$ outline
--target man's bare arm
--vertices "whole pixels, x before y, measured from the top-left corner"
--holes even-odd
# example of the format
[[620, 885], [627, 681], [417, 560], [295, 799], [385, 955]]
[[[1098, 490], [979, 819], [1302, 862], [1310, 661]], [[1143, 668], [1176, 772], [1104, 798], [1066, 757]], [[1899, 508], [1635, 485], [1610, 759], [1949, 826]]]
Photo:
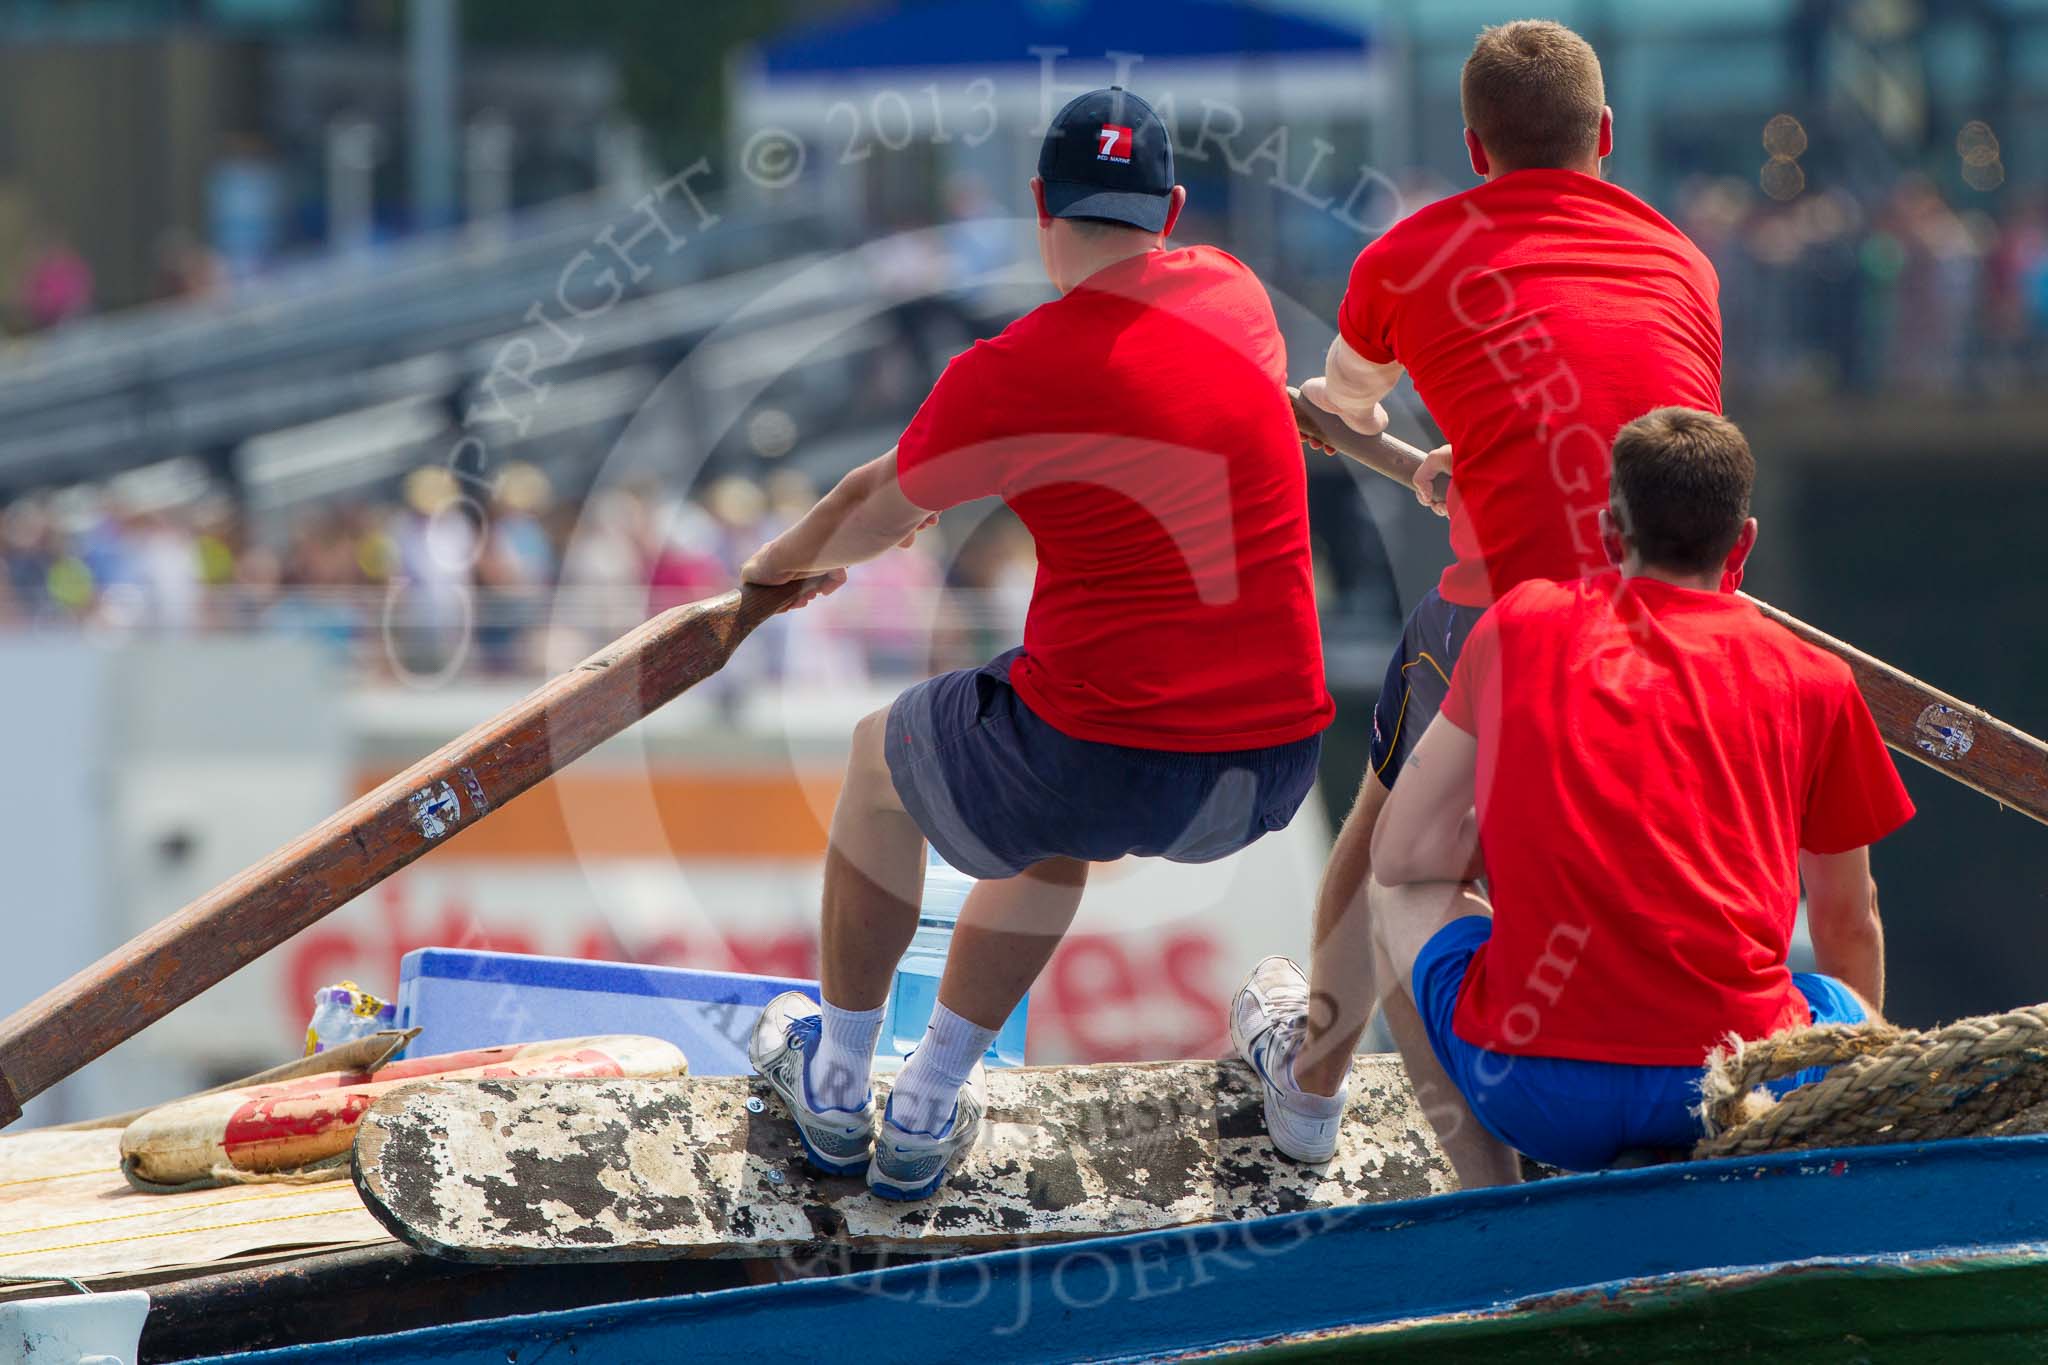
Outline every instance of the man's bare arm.
[[[1400, 362], [1375, 362], [1359, 354], [1340, 334], [1330, 345], [1323, 377], [1309, 379], [1300, 386], [1301, 395], [1315, 406], [1332, 413], [1363, 434], [1375, 435], [1385, 430], [1389, 420], [1381, 402], [1394, 390], [1405, 371]], [[1448, 445], [1432, 450], [1412, 481], [1419, 502], [1444, 516], [1448, 506], [1434, 496], [1438, 476], [1449, 472], [1452, 449]], [[1309, 444], [1335, 454], [1320, 442], [1309, 437]]]
[[1375, 828], [1371, 854], [1374, 879], [1385, 886], [1472, 879], [1482, 872], [1474, 799], [1477, 741], [1441, 715], [1433, 720], [1402, 769], [1400, 779], [1389, 796]]
[[1884, 996], [1884, 945], [1875, 884], [1869, 869], [1869, 848], [1863, 847], [1836, 854], [1799, 853], [1799, 869], [1805, 887], [1808, 925], [1818, 969], [1852, 987], [1875, 1012], [1882, 1012]]
[[1302, 395], [1315, 405], [1342, 418], [1355, 429], [1370, 436], [1386, 429], [1388, 418], [1380, 403], [1394, 390], [1405, 370], [1398, 362], [1378, 363], [1361, 356], [1341, 335], [1334, 338], [1326, 356], [1324, 375], [1304, 382], [1301, 386]]
[[742, 581], [774, 585], [823, 574], [820, 590], [805, 596], [796, 606], [836, 590], [845, 580], [845, 568], [874, 558], [896, 546], [908, 547], [920, 531], [935, 523], [938, 515], [914, 504], [900, 491], [895, 449], [849, 473], [794, 525], [759, 550], [741, 568]]

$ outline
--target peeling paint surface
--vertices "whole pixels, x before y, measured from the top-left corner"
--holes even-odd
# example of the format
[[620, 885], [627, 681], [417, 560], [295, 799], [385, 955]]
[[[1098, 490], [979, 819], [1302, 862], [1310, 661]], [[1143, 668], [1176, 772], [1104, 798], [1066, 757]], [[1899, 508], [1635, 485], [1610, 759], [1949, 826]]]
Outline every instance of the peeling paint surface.
[[443, 780], [414, 792], [408, 801], [411, 821], [424, 839], [434, 841], [444, 837], [463, 818], [460, 800], [450, 782]]
[[419, 1085], [390, 1094], [364, 1117], [356, 1149], [356, 1182], [371, 1210], [406, 1241], [437, 1256], [497, 1262], [760, 1254], [827, 1243], [872, 1250], [945, 1251], [977, 1250], [1427, 1195], [1454, 1188], [1454, 1181], [1394, 1057], [1357, 1060], [1337, 1157], [1313, 1168], [1280, 1158], [1264, 1133], [1259, 1086], [1249, 1070], [1236, 1061], [1028, 1068], [988, 1072], [989, 1111], [982, 1139], [934, 1199], [913, 1205], [877, 1200], [859, 1180], [816, 1177], [804, 1166], [795, 1130], [767, 1086], [750, 1077]]
[[1951, 762], [1969, 753], [1975, 742], [1975, 724], [1967, 714], [1943, 704], [1935, 703], [1925, 707], [1917, 717], [1914, 728], [1915, 740], [1919, 748], [1943, 762]]

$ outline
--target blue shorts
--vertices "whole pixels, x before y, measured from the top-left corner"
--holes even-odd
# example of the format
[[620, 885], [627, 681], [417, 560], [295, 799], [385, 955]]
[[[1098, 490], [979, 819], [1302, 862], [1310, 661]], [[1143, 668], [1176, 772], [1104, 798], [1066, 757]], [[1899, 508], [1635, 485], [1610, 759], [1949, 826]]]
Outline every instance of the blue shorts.
[[1485, 609], [1448, 603], [1434, 586], [1419, 601], [1407, 619], [1401, 641], [1390, 660], [1374, 710], [1371, 750], [1371, 769], [1385, 787], [1391, 788], [1406, 760], [1444, 701], [1455, 662], [1469, 633]]
[[1216, 753], [1176, 753], [1096, 743], [1068, 737], [1032, 713], [1009, 684], [1009, 667], [1022, 650], [1013, 650], [983, 667], [940, 675], [908, 690], [891, 706], [886, 726], [886, 755], [895, 790], [921, 831], [948, 864], [977, 879], [1004, 879], [1051, 857], [1107, 862], [1132, 854], [1197, 864], [1220, 859], [1287, 825], [1315, 783], [1321, 736], [1269, 748]]
[[[1490, 939], [1492, 920], [1476, 914], [1451, 921], [1432, 937], [1415, 960], [1411, 993], [1437, 1057], [1483, 1126], [1502, 1142], [1539, 1161], [1574, 1172], [1603, 1169], [1624, 1151], [1642, 1148], [1691, 1148], [1705, 1133], [1697, 1113], [1702, 1066], [1652, 1066], [1502, 1054], [1472, 1044], [1455, 1035], [1452, 1021], [1463, 980], [1476, 949]], [[1860, 1023], [1868, 1016], [1855, 994], [1838, 980], [1822, 974], [1795, 973], [1792, 980], [1810, 1003], [1814, 1024]], [[1779, 1095], [1825, 1075], [1828, 1067], [1815, 1067], [1771, 1083], [1766, 1088]]]

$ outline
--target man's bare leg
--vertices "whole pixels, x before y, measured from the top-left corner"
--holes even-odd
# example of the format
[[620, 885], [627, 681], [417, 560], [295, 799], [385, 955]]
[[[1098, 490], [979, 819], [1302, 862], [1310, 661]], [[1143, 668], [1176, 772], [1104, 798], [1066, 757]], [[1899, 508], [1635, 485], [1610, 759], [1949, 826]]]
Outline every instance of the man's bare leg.
[[893, 975], [916, 930], [924, 875], [924, 836], [904, 810], [887, 767], [884, 745], [887, 712], [876, 712], [856, 725], [845, 782], [834, 810], [825, 867], [821, 937], [821, 989], [826, 1002], [850, 1012], [880, 1009], [885, 1003]]
[[1086, 862], [1054, 858], [1007, 879], [978, 882], [964, 905], [950, 947], [938, 999], [923, 1037], [900, 1073], [890, 1101], [884, 1135], [900, 1153], [900, 1134], [920, 1134], [942, 1139], [951, 1129], [959, 1098], [1000, 1029], [1041, 970], [1074, 917], [1087, 878]]
[[1490, 906], [1473, 883], [1422, 883], [1389, 888], [1374, 881], [1369, 890], [1379, 973], [1389, 987], [1385, 1002], [1388, 1021], [1417, 1097], [1464, 1189], [1520, 1182], [1520, 1157], [1480, 1124], [1436, 1057], [1411, 995], [1413, 966], [1423, 947], [1442, 926], [1465, 915], [1491, 915]]
[[1089, 865], [1082, 861], [1058, 858], [1044, 861], [1011, 878], [977, 882], [965, 901], [954, 933], [939, 993], [940, 1002], [958, 1015], [986, 1029], [999, 1030], [1042, 971], [1075, 917], [1085, 888]]
[[1294, 1081], [1305, 1093], [1335, 1095], [1348, 1074], [1353, 1053], [1370, 1021], [1383, 984], [1375, 969], [1372, 917], [1368, 893], [1371, 877], [1370, 849], [1374, 830], [1390, 791], [1375, 773], [1368, 771], [1334, 844], [1318, 894], [1311, 943], [1309, 1019], [1307, 1033], [1294, 1064]]
[[[916, 931], [924, 865], [923, 837], [895, 792], [885, 759], [886, 711], [865, 717], [855, 728], [845, 781], [834, 811], [824, 870], [821, 939], [821, 1004], [815, 1011], [800, 992], [789, 992], [769, 1002], [756, 1024], [750, 1051], [755, 1065], [796, 1112], [811, 1161], [827, 1173], [845, 1173], [865, 1164], [871, 1134], [866, 1116], [871, 1093], [871, 1074], [892, 975]], [[808, 1046], [801, 1041], [806, 1027], [814, 1029]]]

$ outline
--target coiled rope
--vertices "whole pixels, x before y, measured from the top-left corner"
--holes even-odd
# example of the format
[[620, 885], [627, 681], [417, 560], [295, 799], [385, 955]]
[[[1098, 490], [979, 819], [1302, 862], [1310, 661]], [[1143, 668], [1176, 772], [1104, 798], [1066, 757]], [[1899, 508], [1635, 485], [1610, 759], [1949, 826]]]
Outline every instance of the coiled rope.
[[[2004, 1013], [1964, 1019], [1926, 1032], [1889, 1025], [1825, 1025], [1788, 1032], [1750, 1043], [1734, 1040], [1709, 1056], [1702, 1082], [1702, 1113], [1707, 1135], [1692, 1152], [1695, 1158], [1753, 1155], [1772, 1151], [2048, 1131], [2048, 1003]], [[1825, 1077], [1775, 1098], [1761, 1086], [1816, 1065], [1833, 1067]]]

